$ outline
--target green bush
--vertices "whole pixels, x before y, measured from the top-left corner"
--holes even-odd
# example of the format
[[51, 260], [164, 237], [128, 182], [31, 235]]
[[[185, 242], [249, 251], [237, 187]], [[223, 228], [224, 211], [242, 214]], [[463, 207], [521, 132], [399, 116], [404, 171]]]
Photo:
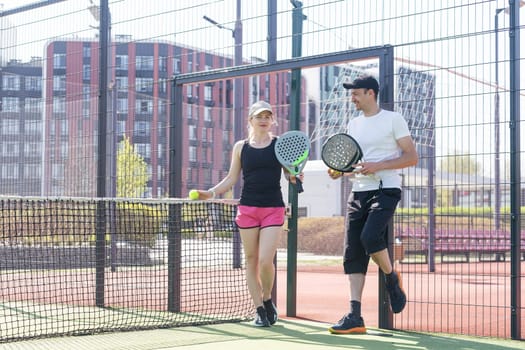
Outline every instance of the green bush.
[[116, 221], [116, 234], [117, 240], [146, 246], [150, 247], [154, 245], [158, 235], [163, 229], [167, 220], [168, 211], [160, 211], [158, 206], [150, 205], [139, 203], [117, 203], [115, 219]]
[[[343, 252], [344, 236], [344, 217], [317, 217], [313, 218], [298, 218], [298, 227], [297, 248], [299, 252], [304, 252], [319, 255], [341, 256]], [[285, 249], [287, 248], [288, 233], [285, 229], [284, 233], [281, 237], [278, 248]]]

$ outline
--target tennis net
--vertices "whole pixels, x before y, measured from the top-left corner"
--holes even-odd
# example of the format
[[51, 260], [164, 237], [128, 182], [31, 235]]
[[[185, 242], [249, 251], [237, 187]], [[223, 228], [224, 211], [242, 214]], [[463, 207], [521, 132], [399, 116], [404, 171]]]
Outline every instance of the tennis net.
[[253, 306], [245, 285], [244, 268], [241, 263], [242, 253], [238, 232], [234, 224], [235, 204], [216, 201], [108, 199], [0, 197], [0, 342], [63, 335], [89, 334], [108, 331], [131, 330], [240, 321], [252, 316]]

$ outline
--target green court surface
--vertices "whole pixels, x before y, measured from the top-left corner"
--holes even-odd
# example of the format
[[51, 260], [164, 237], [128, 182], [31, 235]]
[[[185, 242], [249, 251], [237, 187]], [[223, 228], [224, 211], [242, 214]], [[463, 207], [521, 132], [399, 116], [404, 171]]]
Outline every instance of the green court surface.
[[250, 322], [221, 324], [193, 327], [183, 327], [164, 329], [128, 332], [107, 333], [94, 335], [40, 339], [0, 344], [0, 350], [44, 349], [55, 350], [146, 350], [193, 349], [212, 350], [222, 349], [237, 350], [256, 349], [280, 350], [311, 349], [315, 350], [332, 349], [368, 349], [372, 350], [405, 349], [447, 349], [451, 350], [472, 349], [483, 350], [514, 349], [525, 349], [525, 342], [517, 341], [470, 337], [442, 334], [430, 334], [370, 329], [370, 334], [362, 335], [332, 335], [327, 330], [328, 324], [294, 319], [285, 319], [270, 328], [259, 328], [252, 326]]

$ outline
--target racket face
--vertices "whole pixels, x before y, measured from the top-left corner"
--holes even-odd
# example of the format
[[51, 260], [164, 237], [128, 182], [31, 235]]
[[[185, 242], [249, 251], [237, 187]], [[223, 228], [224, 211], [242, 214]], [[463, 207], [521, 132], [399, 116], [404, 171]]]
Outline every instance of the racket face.
[[362, 157], [362, 151], [356, 140], [349, 135], [344, 133], [341, 133], [333, 135], [327, 139], [322, 148], [321, 157], [323, 161], [329, 168], [343, 172], [351, 172], [353, 169], [352, 165], [359, 161]]
[[278, 160], [289, 171], [294, 175], [298, 175], [304, 167], [309, 154], [310, 146], [310, 141], [306, 134], [300, 131], [288, 131], [280, 136], [277, 140], [275, 146], [275, 153]]

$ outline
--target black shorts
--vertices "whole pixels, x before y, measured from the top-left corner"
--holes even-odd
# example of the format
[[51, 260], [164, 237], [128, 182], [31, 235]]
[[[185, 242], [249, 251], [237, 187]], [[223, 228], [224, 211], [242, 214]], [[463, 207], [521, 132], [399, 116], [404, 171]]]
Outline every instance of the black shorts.
[[401, 190], [397, 188], [383, 188], [378, 190], [351, 193], [348, 201], [346, 222], [345, 223], [346, 229], [343, 265], [346, 274], [357, 273], [366, 273], [370, 258], [370, 254], [386, 249], [388, 244], [387, 227], [393, 216], [397, 205], [401, 198]]

